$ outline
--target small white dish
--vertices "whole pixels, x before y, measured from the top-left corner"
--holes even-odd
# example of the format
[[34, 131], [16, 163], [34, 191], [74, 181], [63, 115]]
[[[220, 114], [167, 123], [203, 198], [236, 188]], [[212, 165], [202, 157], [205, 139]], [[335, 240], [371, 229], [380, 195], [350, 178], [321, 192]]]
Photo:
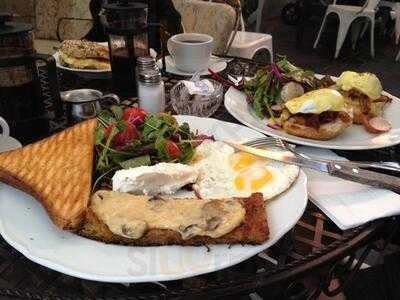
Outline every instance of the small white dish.
[[[211, 56], [210, 65], [202, 72], [199, 74], [203, 76], [206, 75], [210, 75], [210, 73], [206, 69], [209, 68], [215, 72], [216, 73], [218, 73], [222, 71], [227, 67], [227, 63], [225, 59], [221, 59], [215, 56]], [[167, 56], [165, 57], [166, 67], [166, 71], [169, 73], [182, 76], [191, 76], [195, 73], [187, 72], [178, 69], [177, 68], [171, 56]], [[157, 64], [160, 69], [162, 68], [162, 59], [158, 60]]]
[[[288, 190], [274, 199], [266, 202], [270, 238], [262, 245], [210, 245], [208, 250], [204, 247], [161, 246], [157, 247], [138, 247], [107, 244], [84, 238], [70, 232], [60, 230], [53, 224], [40, 203], [30, 196], [5, 184], [0, 183], [0, 233], [7, 242], [28, 258], [35, 262], [52, 269], [69, 275], [90, 280], [109, 282], [122, 282], [126, 283], [164, 281], [180, 279], [215, 271], [237, 264], [272, 246], [297, 223], [303, 214], [307, 204], [307, 179], [303, 171], [300, 171], [299, 177]], [[181, 115], [176, 117], [179, 123], [187, 122], [192, 129], [208, 135], [214, 135], [216, 139], [243, 142], [262, 137], [260, 133], [244, 126], [212, 119]]]
[[17, 149], [22, 147], [21, 143], [17, 140], [14, 138], [10, 136], [4, 138], [1, 134], [0, 137], [0, 152], [3, 152]]

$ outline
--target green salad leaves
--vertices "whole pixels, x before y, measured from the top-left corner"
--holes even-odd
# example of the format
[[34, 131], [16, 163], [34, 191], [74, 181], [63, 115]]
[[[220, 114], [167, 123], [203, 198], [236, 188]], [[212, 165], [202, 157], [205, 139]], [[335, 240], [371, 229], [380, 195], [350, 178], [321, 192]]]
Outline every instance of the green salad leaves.
[[197, 133], [191, 132], [188, 123], [178, 124], [175, 118], [170, 113], [149, 114], [139, 108], [133, 107], [129, 107], [124, 110], [118, 106], [113, 106], [109, 109], [100, 111], [97, 116], [98, 122], [98, 126], [95, 132], [95, 146], [96, 152], [95, 175], [95, 182], [94, 187], [99, 184], [110, 185], [112, 177], [116, 170], [121, 169], [126, 169], [151, 165], [161, 162], [173, 162], [188, 163], [193, 157], [195, 152], [194, 148], [198, 145], [199, 141]]
[[252, 106], [256, 115], [260, 118], [266, 117], [272, 119], [273, 123], [275, 123], [275, 118], [279, 117], [280, 110], [278, 106], [282, 106], [283, 102], [281, 98], [281, 92], [283, 87], [290, 82], [294, 82], [299, 84], [307, 91], [329, 86], [335, 84], [328, 75], [320, 79], [316, 77], [314, 72], [309, 70], [305, 70], [292, 64], [285, 56], [279, 56], [277, 62], [259, 69], [253, 78], [244, 83], [243, 90], [247, 96], [247, 100]]

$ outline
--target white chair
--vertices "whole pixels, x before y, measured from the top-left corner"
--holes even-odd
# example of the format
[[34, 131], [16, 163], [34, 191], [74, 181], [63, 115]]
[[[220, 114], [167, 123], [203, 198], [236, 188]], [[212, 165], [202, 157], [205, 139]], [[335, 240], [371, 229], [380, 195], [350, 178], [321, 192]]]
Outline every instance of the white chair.
[[357, 6], [340, 5], [336, 5], [336, 0], [334, 0], [333, 4], [329, 5], [326, 12], [320, 29], [317, 37], [314, 44], [314, 50], [317, 46], [322, 32], [323, 31], [327, 16], [333, 13], [337, 14], [339, 18], [339, 27], [336, 45], [335, 56], [333, 57], [337, 58], [338, 56], [350, 26], [354, 20], [361, 17], [368, 18], [370, 22], [371, 26], [370, 43], [370, 52], [372, 57], [375, 57], [374, 42], [375, 13], [375, 10], [378, 5], [380, 0], [367, 0], [363, 7]]
[[[271, 63], [272, 63], [274, 59], [273, 48], [273, 39], [271, 35], [257, 32], [249, 32], [245, 31], [245, 27], [242, 14], [239, 8], [241, 31], [233, 31], [228, 42], [228, 47], [231, 41], [230, 49], [229, 47], [227, 54], [231, 56], [241, 57], [249, 59], [253, 58], [257, 51], [264, 49], [269, 51]], [[240, 5], [240, 0], [237, 4]], [[231, 43], [232, 37], [233, 41]]]
[[[262, 33], [241, 31], [237, 31], [236, 35], [228, 52], [228, 55], [233, 56], [247, 58], [252, 59], [258, 50], [264, 49], [268, 50], [270, 55], [271, 61], [272, 63], [274, 58], [273, 51], [273, 39], [271, 35]], [[233, 31], [231, 37], [232, 39]]]
[[258, 6], [256, 10], [249, 16], [248, 21], [250, 24], [256, 22], [256, 32], [260, 32], [261, 23], [262, 19], [262, 15], [265, 2], [265, 0], [258, 0]]

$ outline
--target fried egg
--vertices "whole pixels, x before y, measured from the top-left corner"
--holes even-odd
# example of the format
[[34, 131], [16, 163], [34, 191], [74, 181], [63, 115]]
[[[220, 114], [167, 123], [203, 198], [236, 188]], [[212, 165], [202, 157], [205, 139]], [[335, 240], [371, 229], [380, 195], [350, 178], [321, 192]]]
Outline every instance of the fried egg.
[[262, 193], [265, 200], [270, 199], [280, 194], [289, 188], [296, 179], [299, 173], [299, 167], [266, 159], [244, 152], [235, 152], [234, 148], [220, 141], [216, 141], [206, 140], [196, 148], [196, 152], [192, 164], [198, 171], [198, 177], [196, 183], [192, 186], [196, 193], [202, 198], [248, 197], [253, 193], [258, 192]]

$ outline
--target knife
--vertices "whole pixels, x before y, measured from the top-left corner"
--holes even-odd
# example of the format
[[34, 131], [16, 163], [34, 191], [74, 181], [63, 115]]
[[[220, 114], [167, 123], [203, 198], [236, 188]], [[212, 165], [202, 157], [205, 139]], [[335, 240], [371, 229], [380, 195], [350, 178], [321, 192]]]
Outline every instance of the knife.
[[293, 164], [301, 167], [310, 168], [340, 178], [376, 187], [390, 190], [396, 193], [400, 194], [400, 178], [393, 176], [367, 170], [354, 166], [346, 165], [346, 162], [321, 160], [315, 159], [310, 159], [297, 155], [292, 152], [285, 150], [273, 150], [257, 148], [235, 143], [224, 141], [229, 145], [238, 150], [262, 157], [290, 164]]

